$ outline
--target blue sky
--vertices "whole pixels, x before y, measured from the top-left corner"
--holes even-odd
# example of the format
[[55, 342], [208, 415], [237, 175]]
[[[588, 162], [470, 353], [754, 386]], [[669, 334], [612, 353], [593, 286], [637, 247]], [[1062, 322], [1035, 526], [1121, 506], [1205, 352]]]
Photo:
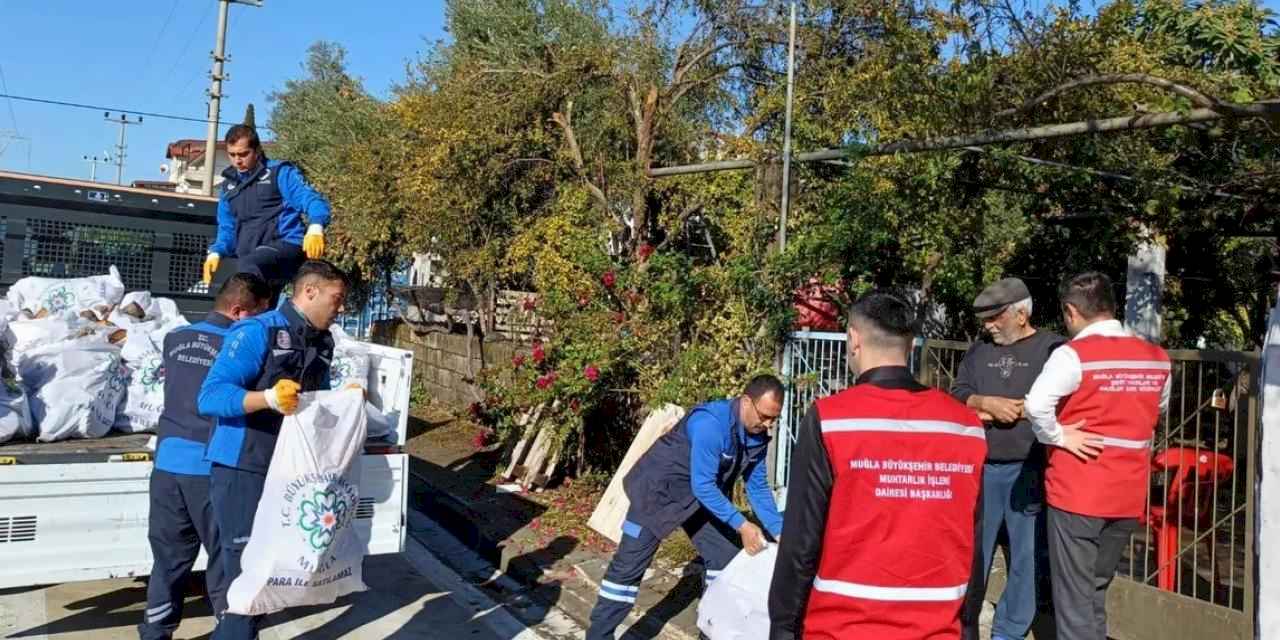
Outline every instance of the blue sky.
[[[83, 0], [0, 0], [0, 71], [10, 94], [202, 118], [206, 112], [206, 92], [217, 17], [216, 0], [126, 0], [122, 2], [91, 2]], [[349, 68], [375, 94], [383, 96], [405, 77], [405, 65], [445, 36], [443, 0], [264, 0], [263, 8], [232, 4], [228, 38], [230, 82], [224, 83], [223, 119], [239, 119], [247, 103], [254, 102], [260, 124], [266, 122], [270, 107], [266, 97], [290, 78], [300, 77], [307, 46], [318, 40], [332, 40], [347, 47]], [[31, 140], [29, 162], [27, 143], [11, 142], [0, 160], [0, 169], [87, 179], [90, 167], [81, 157], [113, 149], [119, 128], [104, 122], [101, 111], [83, 110], [0, 99], [0, 134], [14, 130]], [[158, 178], [167, 142], [182, 138], [204, 139], [206, 125], [144, 117], [143, 125], [129, 127], [125, 181]], [[116, 169], [99, 165], [98, 178], [114, 179]]]

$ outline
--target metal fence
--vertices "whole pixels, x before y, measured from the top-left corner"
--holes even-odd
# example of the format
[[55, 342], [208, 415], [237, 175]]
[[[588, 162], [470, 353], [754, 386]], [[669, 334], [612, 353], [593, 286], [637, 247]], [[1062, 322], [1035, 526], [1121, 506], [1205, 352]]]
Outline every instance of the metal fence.
[[[1153, 440], [1153, 467], [1146, 512], [1123, 557], [1118, 577], [1109, 595], [1110, 635], [1121, 640], [1196, 638], [1251, 638], [1254, 615], [1254, 483], [1259, 420], [1258, 393], [1259, 358], [1256, 353], [1173, 350], [1171, 399]], [[849, 381], [845, 358], [844, 334], [799, 332], [792, 335], [784, 350], [783, 373], [789, 382], [780, 429], [774, 479], [784, 500], [795, 428], [813, 400], [846, 387]], [[932, 340], [917, 342], [912, 367], [922, 382], [945, 390], [951, 386], [968, 343]]]

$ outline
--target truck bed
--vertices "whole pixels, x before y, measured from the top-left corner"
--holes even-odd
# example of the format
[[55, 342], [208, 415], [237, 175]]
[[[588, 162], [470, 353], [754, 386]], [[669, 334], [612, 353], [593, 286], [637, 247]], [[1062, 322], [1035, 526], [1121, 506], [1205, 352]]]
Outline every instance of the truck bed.
[[19, 441], [0, 444], [0, 460], [8, 464], [51, 464], [77, 462], [101, 462], [124, 461], [126, 454], [145, 454], [149, 457], [152, 452], [148, 445], [154, 434], [149, 433], [127, 434], [112, 431], [109, 435], [98, 439], [75, 439], [52, 442]]

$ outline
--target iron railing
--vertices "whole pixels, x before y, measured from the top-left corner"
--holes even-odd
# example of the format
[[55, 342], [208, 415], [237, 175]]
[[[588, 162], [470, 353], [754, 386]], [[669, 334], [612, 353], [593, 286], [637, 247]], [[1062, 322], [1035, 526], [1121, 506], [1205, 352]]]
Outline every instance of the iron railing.
[[[1184, 350], [1171, 350], [1172, 378], [1170, 401], [1153, 440], [1153, 468], [1145, 514], [1123, 557], [1116, 583], [1110, 595], [1111, 636], [1127, 640], [1145, 638], [1251, 638], [1254, 613], [1254, 539], [1256, 455], [1259, 424], [1258, 386], [1259, 358], [1257, 353]], [[814, 399], [843, 389], [850, 381], [846, 367], [844, 333], [795, 332], [784, 348], [783, 373], [788, 383], [776, 453], [775, 480], [783, 500], [796, 427]], [[917, 342], [912, 365], [922, 383], [949, 390], [969, 343], [931, 339]]]

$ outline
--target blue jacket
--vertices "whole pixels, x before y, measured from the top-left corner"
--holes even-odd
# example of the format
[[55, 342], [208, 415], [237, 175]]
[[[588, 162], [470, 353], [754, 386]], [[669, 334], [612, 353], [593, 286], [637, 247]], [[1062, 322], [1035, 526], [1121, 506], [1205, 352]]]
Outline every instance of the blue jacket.
[[165, 336], [163, 344], [164, 390], [164, 408], [158, 421], [155, 469], [183, 475], [209, 475], [210, 463], [203, 458], [213, 424], [212, 420], [199, 414], [197, 403], [197, 395], [222, 344], [226, 331], [232, 324], [232, 319], [218, 312], [211, 312], [203, 321], [176, 329]]
[[289, 300], [276, 309], [239, 322], [231, 327], [222, 347], [199, 392], [199, 413], [217, 419], [204, 458], [212, 463], [263, 474], [269, 466], [283, 417], [269, 409], [246, 415], [242, 406], [247, 392], [267, 390], [283, 379], [298, 381], [303, 392], [329, 389], [329, 375], [333, 351], [333, 339], [329, 331], [314, 329], [301, 315]]
[[269, 246], [282, 242], [301, 246], [308, 224], [328, 225], [330, 217], [330, 204], [305, 181], [299, 169], [291, 163], [268, 159], [264, 156], [257, 168], [249, 173], [240, 173], [232, 166], [223, 171], [223, 181], [217, 211], [218, 233], [209, 250], [224, 257], [244, 256], [259, 246]]
[[766, 458], [770, 438], [767, 434], [751, 435], [738, 419], [738, 399], [709, 402], [698, 406], [650, 448], [623, 481], [631, 505], [628, 519], [648, 529], [658, 537], [664, 537], [703, 507], [726, 525], [735, 529], [745, 521], [745, 516], [736, 509], [727, 495], [739, 477], [745, 478], [748, 498], [756, 514], [769, 533], [776, 538], [781, 534], [782, 520], [768, 482]]

